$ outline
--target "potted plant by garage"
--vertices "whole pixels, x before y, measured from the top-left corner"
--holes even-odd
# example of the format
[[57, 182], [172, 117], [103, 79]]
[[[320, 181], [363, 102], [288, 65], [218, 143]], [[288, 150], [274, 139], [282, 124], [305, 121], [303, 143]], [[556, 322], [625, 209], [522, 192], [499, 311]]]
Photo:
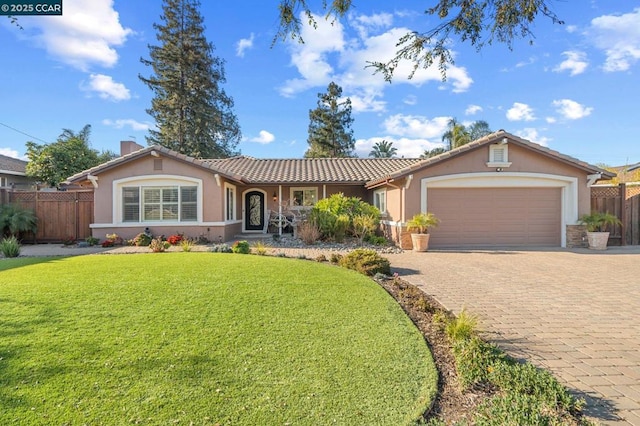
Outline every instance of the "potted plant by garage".
[[429, 240], [430, 236], [428, 232], [430, 227], [435, 227], [439, 224], [439, 220], [431, 213], [428, 212], [424, 213], [419, 213], [413, 216], [412, 219], [407, 222], [407, 229], [411, 234], [412, 243], [413, 247], [413, 251], [424, 252], [428, 250]]
[[579, 219], [582, 224], [586, 225], [589, 248], [596, 250], [606, 250], [610, 232], [607, 231], [607, 227], [610, 226], [620, 225], [621, 221], [616, 216], [609, 213], [593, 212], [590, 214], [584, 215]]

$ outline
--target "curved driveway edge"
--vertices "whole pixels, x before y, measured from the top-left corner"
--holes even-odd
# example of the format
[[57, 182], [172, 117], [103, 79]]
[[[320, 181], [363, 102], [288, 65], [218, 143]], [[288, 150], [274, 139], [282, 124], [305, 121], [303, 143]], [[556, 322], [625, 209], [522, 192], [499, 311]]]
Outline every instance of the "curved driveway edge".
[[586, 414], [605, 424], [628, 424], [640, 426], [640, 247], [611, 247], [605, 252], [595, 252], [584, 249], [567, 250], [557, 249], [526, 251], [515, 250], [431, 251], [424, 253], [387, 254], [394, 271], [438, 300], [448, 309], [458, 314], [463, 308], [479, 316], [482, 330], [487, 339], [497, 344], [512, 356], [549, 370], [588, 404]]

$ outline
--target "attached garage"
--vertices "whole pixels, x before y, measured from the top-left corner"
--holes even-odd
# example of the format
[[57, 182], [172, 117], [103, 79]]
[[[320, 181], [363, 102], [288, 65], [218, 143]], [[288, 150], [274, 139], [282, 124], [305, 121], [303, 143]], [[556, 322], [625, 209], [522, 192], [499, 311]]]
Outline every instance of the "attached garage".
[[539, 246], [561, 246], [562, 223], [562, 208], [561, 187], [532, 187], [504, 188], [427, 188], [427, 198], [430, 212], [434, 213], [441, 221], [440, 226], [431, 231], [431, 246], [444, 248], [451, 247]]

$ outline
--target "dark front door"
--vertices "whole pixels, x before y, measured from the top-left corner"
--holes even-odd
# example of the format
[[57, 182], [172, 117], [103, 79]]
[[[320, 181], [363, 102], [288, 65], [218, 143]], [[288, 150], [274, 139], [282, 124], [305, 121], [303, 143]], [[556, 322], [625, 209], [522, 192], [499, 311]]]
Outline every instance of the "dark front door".
[[263, 192], [253, 191], [245, 193], [245, 230], [252, 231], [263, 230], [265, 225], [264, 196]]

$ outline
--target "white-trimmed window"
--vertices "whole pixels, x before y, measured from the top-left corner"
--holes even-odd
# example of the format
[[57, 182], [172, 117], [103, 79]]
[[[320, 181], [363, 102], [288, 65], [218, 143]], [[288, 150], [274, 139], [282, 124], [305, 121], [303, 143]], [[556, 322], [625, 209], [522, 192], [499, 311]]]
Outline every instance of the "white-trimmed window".
[[382, 190], [378, 190], [374, 191], [373, 196], [373, 205], [380, 211], [382, 215], [386, 214], [386, 189], [380, 189]]
[[311, 206], [315, 205], [318, 199], [318, 191], [316, 187], [300, 187], [296, 188], [291, 188], [290, 193], [290, 202], [291, 206]]
[[6, 187], [8, 186], [8, 182], [6, 177], [0, 177], [0, 187]]
[[184, 222], [197, 221], [198, 205], [198, 187], [190, 185], [178, 185], [174, 186], [123, 186], [122, 191], [122, 216], [123, 222]]
[[487, 164], [488, 167], [510, 167], [511, 163], [508, 158], [508, 145], [505, 143], [501, 143], [499, 144], [493, 144], [489, 145], [489, 160]]
[[225, 186], [225, 221], [232, 221], [236, 220], [236, 186], [226, 183], [225, 182], [224, 188]]

